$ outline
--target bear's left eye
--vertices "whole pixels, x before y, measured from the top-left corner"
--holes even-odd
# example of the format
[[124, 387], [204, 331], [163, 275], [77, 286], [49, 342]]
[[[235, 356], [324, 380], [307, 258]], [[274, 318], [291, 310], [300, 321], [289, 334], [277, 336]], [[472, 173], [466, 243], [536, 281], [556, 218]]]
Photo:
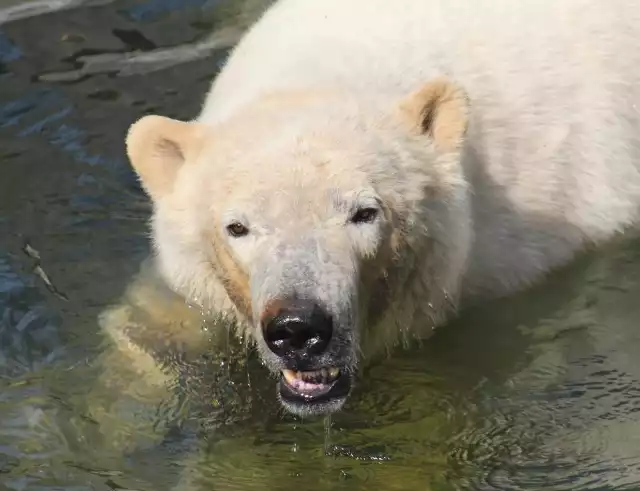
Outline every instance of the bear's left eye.
[[246, 236], [249, 232], [248, 228], [242, 224], [238, 222], [234, 222], [225, 227], [230, 236], [235, 237], [241, 237]]
[[366, 223], [370, 223], [374, 221], [378, 214], [378, 209], [371, 207], [361, 208], [356, 211], [352, 216], [350, 220], [352, 223], [357, 224]]

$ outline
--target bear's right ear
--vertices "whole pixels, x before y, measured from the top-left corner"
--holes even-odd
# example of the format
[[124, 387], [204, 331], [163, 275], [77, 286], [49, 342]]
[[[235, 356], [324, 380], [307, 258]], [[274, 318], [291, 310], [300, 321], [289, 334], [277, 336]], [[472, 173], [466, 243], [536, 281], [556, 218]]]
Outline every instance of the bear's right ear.
[[456, 84], [443, 77], [432, 80], [407, 96], [401, 101], [399, 109], [403, 119], [412, 131], [429, 136], [438, 150], [445, 153], [458, 151], [464, 138], [468, 123], [469, 104], [465, 91]]
[[172, 190], [178, 170], [198, 152], [204, 140], [204, 125], [197, 123], [184, 122], [161, 116], [150, 115], [142, 117], [130, 127], [126, 139], [127, 154], [132, 165], [146, 191], [152, 199], [156, 200], [167, 194]]

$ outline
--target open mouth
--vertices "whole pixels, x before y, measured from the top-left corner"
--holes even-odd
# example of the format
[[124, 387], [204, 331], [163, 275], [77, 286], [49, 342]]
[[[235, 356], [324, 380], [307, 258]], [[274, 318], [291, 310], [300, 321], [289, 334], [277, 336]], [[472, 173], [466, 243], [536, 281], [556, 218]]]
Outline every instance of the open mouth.
[[283, 370], [283, 375], [279, 385], [281, 400], [295, 412], [318, 413], [323, 413], [335, 411], [341, 406], [349, 392], [351, 385], [349, 375], [338, 368], [333, 367], [310, 371]]

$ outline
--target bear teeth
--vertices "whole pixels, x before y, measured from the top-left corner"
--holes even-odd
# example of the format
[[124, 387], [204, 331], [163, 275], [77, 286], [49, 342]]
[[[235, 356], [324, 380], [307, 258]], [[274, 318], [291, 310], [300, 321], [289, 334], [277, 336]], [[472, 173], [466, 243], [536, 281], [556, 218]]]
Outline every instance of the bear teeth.
[[295, 385], [297, 381], [315, 384], [321, 384], [326, 385], [336, 380], [340, 373], [340, 369], [333, 367], [329, 368], [324, 368], [313, 371], [296, 371], [287, 369], [283, 370], [283, 375], [286, 381], [291, 385]]

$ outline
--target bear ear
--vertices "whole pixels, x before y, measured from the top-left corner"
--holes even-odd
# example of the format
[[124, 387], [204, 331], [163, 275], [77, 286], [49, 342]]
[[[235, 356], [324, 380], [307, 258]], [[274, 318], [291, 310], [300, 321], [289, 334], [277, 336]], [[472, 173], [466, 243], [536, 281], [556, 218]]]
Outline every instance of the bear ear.
[[130, 127], [126, 139], [127, 154], [132, 165], [147, 193], [155, 200], [167, 194], [172, 190], [178, 170], [197, 153], [204, 139], [204, 126], [198, 123], [184, 122], [161, 116], [150, 115], [142, 117]]
[[469, 103], [464, 89], [444, 78], [439, 78], [429, 82], [403, 99], [400, 104], [400, 110], [402, 117], [412, 130], [420, 134], [426, 134], [432, 139], [439, 151], [445, 153], [458, 151], [463, 141], [468, 122]]

